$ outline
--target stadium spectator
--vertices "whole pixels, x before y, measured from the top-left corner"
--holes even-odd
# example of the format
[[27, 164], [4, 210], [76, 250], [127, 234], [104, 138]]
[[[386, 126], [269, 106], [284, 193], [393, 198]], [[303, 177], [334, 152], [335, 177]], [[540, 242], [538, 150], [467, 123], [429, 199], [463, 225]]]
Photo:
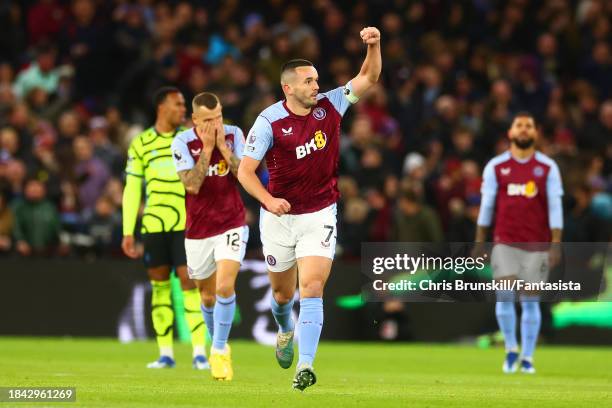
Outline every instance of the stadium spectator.
[[591, 187], [586, 184], [582, 184], [574, 189], [570, 203], [570, 209], [565, 216], [564, 241], [569, 242], [590, 242], [605, 241], [609, 238], [606, 233], [606, 228], [601, 228], [602, 222], [605, 222], [594, 213], [592, 205], [593, 201], [593, 192]]
[[110, 178], [110, 173], [106, 164], [98, 158], [94, 156], [94, 148], [92, 143], [88, 137], [80, 136], [74, 140], [74, 154], [76, 159], [75, 176], [78, 186], [78, 198], [81, 210], [89, 210], [93, 209], [97, 200], [101, 195], [106, 184]]
[[67, 11], [63, 5], [58, 0], [41, 0], [32, 4], [27, 13], [27, 30], [30, 44], [35, 45], [43, 41], [55, 40], [67, 18]]
[[23, 256], [40, 255], [50, 255], [56, 251], [59, 247], [59, 240], [60, 226], [58, 214], [56, 208], [46, 197], [46, 188], [43, 182], [36, 179], [29, 179], [25, 184], [24, 198], [18, 201], [14, 204], [13, 211], [15, 217], [13, 231], [15, 242], [15, 246], [18, 253]]
[[429, 207], [421, 203], [414, 191], [408, 190], [404, 190], [399, 199], [398, 211], [394, 218], [391, 235], [392, 241], [413, 242], [442, 242], [444, 238], [439, 218], [435, 212]]
[[581, 145], [588, 149], [599, 152], [604, 152], [609, 149], [612, 144], [612, 99], [603, 102], [599, 111], [599, 117], [597, 122], [592, 122], [586, 125], [585, 128]]
[[451, 218], [448, 230], [447, 237], [448, 242], [471, 242], [475, 236], [480, 200], [480, 194], [475, 194], [470, 196], [469, 196], [465, 202], [463, 200], [455, 198], [449, 202], [449, 207], [451, 211]]
[[6, 127], [0, 130], [0, 163], [6, 162], [12, 159], [17, 159], [19, 151], [19, 138], [17, 133], [12, 127]]
[[102, 161], [115, 177], [120, 177], [123, 172], [123, 158], [117, 146], [111, 142], [109, 136], [108, 123], [105, 117], [101, 116], [96, 116], [91, 119], [89, 123], [90, 130], [89, 132], [89, 136], [94, 146], [94, 156]]
[[343, 253], [347, 258], [358, 259], [361, 251], [361, 242], [368, 242], [369, 226], [367, 222], [368, 214], [370, 210], [368, 203], [363, 199], [359, 197], [355, 197], [346, 201], [343, 207], [342, 218], [340, 225], [343, 237], [341, 241], [341, 245], [343, 249]]
[[60, 71], [55, 65], [56, 53], [55, 49], [49, 46], [41, 46], [37, 51], [36, 61], [32, 63], [29, 67], [22, 71], [18, 74], [14, 86], [14, 91], [16, 96], [21, 98], [27, 97], [33, 90], [40, 90], [49, 95], [54, 94], [57, 90], [59, 85]]
[[25, 162], [18, 160], [10, 160], [4, 163], [4, 165], [0, 166], [0, 174], [6, 187], [9, 192], [9, 200], [12, 201], [23, 196], [23, 188], [25, 179], [27, 175], [27, 168]]
[[121, 217], [114, 202], [109, 196], [103, 195], [96, 202], [94, 211], [84, 216], [84, 220], [87, 226], [87, 235], [90, 240], [91, 248], [96, 255], [101, 256], [107, 256], [118, 252], [121, 244], [122, 236], [122, 224]]
[[8, 204], [7, 196], [4, 192], [0, 190], [0, 254], [6, 253], [11, 249], [12, 245], [12, 234], [14, 219], [12, 211]]

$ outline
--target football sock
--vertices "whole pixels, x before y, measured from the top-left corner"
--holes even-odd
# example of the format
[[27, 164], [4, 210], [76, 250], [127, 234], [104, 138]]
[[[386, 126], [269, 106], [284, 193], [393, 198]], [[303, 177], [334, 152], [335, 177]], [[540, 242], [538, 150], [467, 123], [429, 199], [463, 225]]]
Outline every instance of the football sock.
[[271, 306], [271, 310], [274, 317], [276, 321], [279, 326], [282, 333], [285, 333], [294, 330], [294, 324], [292, 316], [292, 310], [294, 303], [293, 299], [288, 303], [280, 306], [272, 295]]
[[173, 357], [173, 327], [174, 313], [171, 302], [171, 285], [169, 280], [163, 281], [151, 281], [152, 289], [152, 298], [151, 302], [152, 308], [152, 315], [153, 327], [155, 331], [158, 346], [160, 350], [160, 355]]
[[225, 350], [225, 346], [227, 342], [233, 321], [236, 304], [236, 295], [234, 294], [229, 297], [225, 298], [219, 295], [216, 296], [216, 302], [214, 308], [214, 321], [213, 348], [216, 350], [221, 351]]
[[312, 365], [314, 360], [321, 333], [324, 318], [323, 313], [323, 302], [322, 298], [304, 298], [300, 300], [300, 309], [298, 321], [299, 331], [298, 330], [299, 356], [298, 366], [305, 364]]
[[516, 312], [514, 302], [514, 293], [510, 291], [497, 291], [497, 300], [495, 310], [498, 324], [504, 338], [506, 351], [518, 351], [518, 346], [516, 332]]
[[541, 323], [541, 314], [539, 300], [539, 296], [521, 296], [522, 315], [521, 318], [521, 342], [522, 356], [531, 359], [533, 356], [537, 342], [539, 332]]
[[191, 333], [191, 342], [194, 356], [199, 355], [205, 355], [204, 349], [205, 333], [205, 325], [201, 311], [199, 307], [200, 305], [200, 297], [199, 290], [194, 288], [189, 290], [183, 290], [183, 299], [184, 303], [185, 317]]
[[207, 329], [211, 338], [214, 336], [214, 305], [210, 307], [206, 307], [205, 305], [201, 304], [201, 309]]

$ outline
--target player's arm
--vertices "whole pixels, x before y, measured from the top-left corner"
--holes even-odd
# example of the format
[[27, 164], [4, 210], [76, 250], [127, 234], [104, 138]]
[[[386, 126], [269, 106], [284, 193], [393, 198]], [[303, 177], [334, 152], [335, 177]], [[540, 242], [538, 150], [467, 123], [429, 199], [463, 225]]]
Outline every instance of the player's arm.
[[278, 216], [288, 213], [291, 208], [290, 204], [285, 200], [281, 198], [275, 198], [269, 193], [259, 178], [256, 173], [258, 167], [266, 152], [272, 145], [273, 138], [270, 123], [263, 117], [259, 115], [248, 135], [242, 159], [240, 162], [237, 174], [237, 178], [243, 187], [248, 193], [259, 201], [269, 211]]
[[229, 168], [233, 175], [237, 177], [238, 171], [244, 148], [244, 137], [242, 131], [237, 126], [235, 129], [233, 150], [229, 148], [225, 142], [225, 133], [223, 127], [223, 123], [219, 118], [217, 126], [220, 130], [217, 132], [216, 145], [225, 160], [228, 164]]
[[203, 148], [202, 153], [198, 161], [192, 169], [179, 171], [177, 173], [184, 186], [186, 191], [191, 194], [198, 194], [203, 184], [205, 178], [207, 174], [212, 154], [212, 148]]
[[481, 188], [481, 202], [477, 224], [475, 241], [478, 243], [482, 243], [486, 241], [489, 228], [492, 223], [498, 186], [493, 164], [487, 163], [483, 172], [483, 180]]
[[126, 167], [126, 179], [123, 193], [122, 202], [123, 236], [122, 245], [122, 249], [127, 256], [131, 258], [138, 258], [138, 253], [135, 247], [134, 236], [134, 231], [137, 219], [141, 201], [142, 185], [144, 177], [144, 168], [141, 157], [138, 151], [139, 138], [137, 136], [132, 143], [128, 151], [128, 157]]
[[382, 61], [380, 43], [380, 33], [378, 29], [374, 27], [365, 27], [360, 33], [362, 40], [367, 46], [367, 53], [359, 73], [350, 81], [351, 87], [347, 96], [350, 102], [354, 103], [372, 86], [377, 82], [382, 69]]
[[173, 158], [178, 175], [185, 188], [186, 192], [190, 194], [198, 194], [203, 184], [205, 178], [208, 172], [210, 161], [215, 144], [214, 137], [211, 132], [206, 132], [203, 141], [202, 151], [198, 161], [196, 163], [191, 156], [187, 144], [181, 138], [176, 137], [172, 143]]
[[552, 239], [553, 244], [561, 242], [563, 225], [563, 212], [562, 203], [563, 189], [560, 172], [555, 162], [549, 171], [547, 181], [547, 195], [548, 209], [549, 225], [551, 229]]

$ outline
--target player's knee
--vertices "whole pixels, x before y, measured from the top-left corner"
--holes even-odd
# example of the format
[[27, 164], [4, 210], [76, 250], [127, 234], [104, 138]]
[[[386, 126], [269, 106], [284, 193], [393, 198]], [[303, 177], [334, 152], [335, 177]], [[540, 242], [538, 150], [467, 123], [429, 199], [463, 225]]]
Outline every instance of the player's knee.
[[209, 308], [213, 306], [214, 306], [216, 298], [214, 293], [212, 293], [200, 292], [201, 299], [201, 303], [206, 307]]
[[219, 282], [216, 291], [217, 295], [221, 296], [226, 298], [232, 296], [234, 293], [234, 284], [231, 282]]
[[304, 283], [300, 289], [300, 293], [302, 298], [313, 297], [322, 297], [323, 293], [324, 285], [322, 281], [316, 280]]
[[283, 305], [288, 303], [293, 299], [294, 295], [294, 291], [284, 290], [274, 290], [273, 292], [273, 296], [275, 300], [279, 305]]

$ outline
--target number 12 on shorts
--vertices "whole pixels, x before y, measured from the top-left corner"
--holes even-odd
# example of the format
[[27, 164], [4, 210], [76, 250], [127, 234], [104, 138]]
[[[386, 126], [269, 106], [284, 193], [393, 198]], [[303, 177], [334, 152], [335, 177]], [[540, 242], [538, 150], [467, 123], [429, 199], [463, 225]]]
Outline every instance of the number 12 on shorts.
[[230, 247], [231, 245], [232, 250], [236, 251], [240, 249], [239, 241], [240, 237], [238, 233], [236, 232], [232, 232], [234, 233], [230, 233], [226, 234], [227, 241], [226, 246]]

